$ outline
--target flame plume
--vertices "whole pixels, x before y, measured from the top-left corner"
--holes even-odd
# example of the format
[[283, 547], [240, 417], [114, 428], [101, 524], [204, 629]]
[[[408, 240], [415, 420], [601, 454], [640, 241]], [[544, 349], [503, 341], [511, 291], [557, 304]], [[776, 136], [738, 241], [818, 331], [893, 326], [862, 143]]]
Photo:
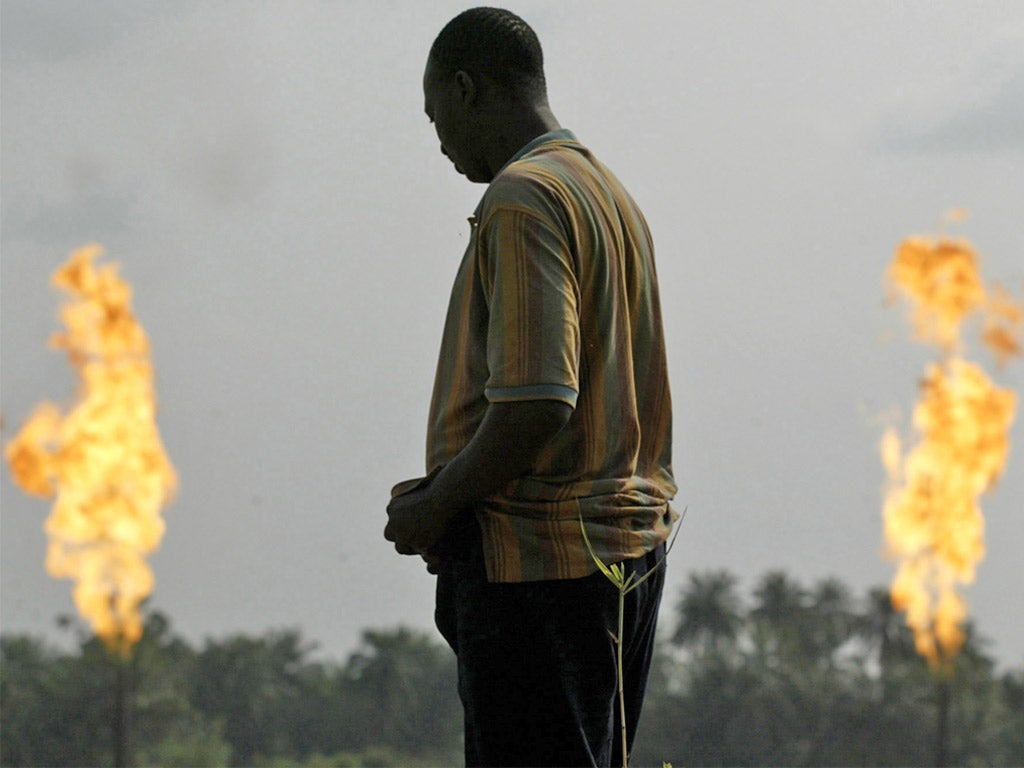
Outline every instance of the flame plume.
[[93, 266], [103, 250], [98, 245], [78, 249], [52, 276], [52, 285], [71, 295], [59, 314], [67, 330], [53, 335], [50, 347], [65, 350], [81, 381], [73, 408], [64, 417], [53, 403], [41, 403], [4, 451], [15, 481], [26, 493], [56, 500], [44, 527], [50, 538], [45, 565], [50, 576], [75, 580], [74, 599], [78, 610], [108, 647], [126, 655], [143, 633], [139, 605], [153, 591], [154, 577], [144, 558], [159, 545], [165, 526], [159, 512], [175, 491], [176, 475], [164, 451], [155, 421], [155, 400], [148, 338], [131, 311], [131, 287], [118, 276], [115, 265]]
[[884, 533], [888, 555], [900, 562], [890, 591], [895, 609], [905, 611], [907, 624], [913, 631], [916, 648], [934, 671], [946, 669], [963, 645], [967, 603], [956, 588], [973, 582], [976, 566], [985, 555], [984, 522], [978, 498], [994, 487], [1006, 464], [1009, 451], [1009, 431], [1017, 404], [1014, 392], [994, 386], [980, 366], [962, 359], [961, 325], [970, 315], [981, 311], [987, 316], [981, 340], [995, 353], [1001, 365], [1021, 352], [1020, 341], [1024, 307], [997, 285], [987, 293], [980, 278], [975, 251], [963, 240], [910, 238], [900, 245], [886, 274], [890, 283], [913, 304], [912, 319], [917, 339], [940, 347], [943, 361], [929, 365], [921, 384], [922, 395], [913, 413], [913, 424], [920, 440], [905, 454], [897, 431], [889, 429], [882, 439], [882, 457], [890, 478], [884, 505]]

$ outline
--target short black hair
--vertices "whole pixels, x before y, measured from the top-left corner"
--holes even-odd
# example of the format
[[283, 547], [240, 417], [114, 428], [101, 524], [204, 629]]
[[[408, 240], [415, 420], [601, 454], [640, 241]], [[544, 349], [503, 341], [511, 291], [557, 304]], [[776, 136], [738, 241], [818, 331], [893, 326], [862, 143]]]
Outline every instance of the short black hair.
[[519, 16], [504, 9], [488, 7], [478, 7], [464, 11], [450, 21], [436, 37], [429, 54], [434, 64], [447, 74], [462, 70], [470, 74], [481, 74], [514, 92], [534, 97], [545, 95], [546, 88], [541, 45], [534, 30]]

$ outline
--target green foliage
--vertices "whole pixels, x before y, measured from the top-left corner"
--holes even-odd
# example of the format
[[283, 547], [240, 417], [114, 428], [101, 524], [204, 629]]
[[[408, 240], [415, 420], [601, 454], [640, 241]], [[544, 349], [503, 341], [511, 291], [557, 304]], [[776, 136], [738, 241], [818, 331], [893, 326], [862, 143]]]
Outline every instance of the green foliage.
[[95, 644], [83, 647], [81, 655], [76, 658], [57, 654], [38, 641], [23, 636], [0, 638], [0, 718], [2, 734], [0, 741], [0, 761], [4, 765], [37, 765], [96, 766], [112, 764], [109, 709], [113, 706], [110, 692], [113, 674]]
[[454, 658], [450, 651], [427, 635], [401, 628], [393, 632], [368, 631], [363, 634], [364, 649], [351, 656], [343, 674], [353, 713], [350, 721], [358, 726], [348, 734], [347, 745], [364, 749], [382, 743], [408, 755], [423, 752], [441, 755], [460, 755], [459, 740], [461, 733], [462, 710], [456, 694], [456, 670]]
[[[310, 660], [311, 646], [295, 631], [272, 632], [257, 638], [238, 635], [220, 641], [208, 640], [198, 652], [171, 632], [165, 616], [152, 614], [129, 663], [120, 670], [130, 703], [130, 762], [141, 765], [180, 766], [322, 766], [449, 765], [461, 759], [461, 706], [457, 699], [454, 660], [449, 650], [425, 634], [403, 629], [365, 632], [363, 646], [342, 666]], [[4, 766], [108, 766], [114, 764], [113, 712], [120, 661], [93, 638], [81, 638], [77, 654], [58, 653], [37, 639], [19, 635], [1, 637], [2, 667], [0, 678], [0, 763]]]
[[80, 637], [78, 655], [56, 653], [39, 640], [24, 636], [1, 637], [0, 706], [0, 761], [3, 765], [102, 766], [114, 765], [114, 736], [115, 690], [121, 684], [131, 702], [129, 752], [142, 762], [167, 766], [228, 765], [232, 747], [220, 737], [219, 730], [191, 706], [184, 682], [194, 670], [193, 652], [186, 644], [170, 635], [168, 622], [162, 615], [149, 615], [143, 637], [128, 663], [113, 655], [96, 638]]
[[232, 637], [222, 642], [209, 642], [196, 657], [190, 699], [203, 716], [222, 719], [225, 738], [232, 744], [235, 761], [247, 765], [258, 754], [290, 754], [297, 746], [291, 736], [297, 713], [301, 713], [307, 687], [301, 673], [305, 656], [309, 649], [302, 646], [297, 632], [270, 633], [262, 638]]
[[[692, 575], [680, 594], [652, 668], [644, 714], [630, 761], [633, 766], [687, 765], [919, 765], [936, 763], [937, 707], [948, 684], [949, 765], [1024, 765], [1024, 668], [999, 673], [973, 628], [948, 682], [938, 681], [914, 652], [911, 638], [883, 589], [858, 599], [834, 579], [807, 586], [780, 572], [767, 574], [744, 600], [732, 575], [722, 571]], [[129, 690], [132, 762], [139, 765], [296, 767], [447, 766], [461, 763], [462, 712], [457, 698], [454, 657], [434, 636], [404, 629], [365, 631], [362, 644], [343, 664], [312, 659], [313, 647], [294, 630], [208, 641], [198, 650], [174, 635], [163, 615], [150, 614], [143, 639], [120, 674]], [[6, 634], [0, 638], [0, 764], [6, 766], [113, 766], [112, 718], [118, 663], [98, 641], [81, 635], [75, 653], [60, 652], [32, 637]]]
[[300, 761], [287, 757], [277, 757], [270, 759], [261, 759], [254, 763], [254, 768], [390, 768], [394, 766], [403, 766], [403, 768], [428, 768], [436, 766], [450, 766], [461, 762], [461, 756], [445, 755], [433, 755], [421, 752], [406, 753], [384, 746], [373, 746], [360, 751], [345, 750], [329, 755], [315, 753]]
[[362, 645], [342, 667], [313, 662], [308, 657], [314, 646], [303, 644], [297, 631], [271, 633], [261, 638], [233, 637], [221, 642], [210, 641], [197, 656], [191, 699], [204, 715], [223, 719], [225, 738], [230, 742], [236, 764], [248, 765], [279, 756], [322, 764], [370, 766], [393, 758], [381, 755], [404, 755], [403, 764], [418, 756], [436, 756], [442, 762], [460, 754], [461, 709], [456, 695], [455, 666], [450, 652], [426, 635], [402, 628], [392, 631], [366, 631]]
[[743, 601], [730, 574], [722, 571], [691, 575], [680, 597], [670, 644], [659, 647], [633, 761], [637, 765], [657, 765], [669, 758], [686, 765], [934, 765], [938, 754], [939, 703], [947, 684], [949, 706], [946, 760], [952, 765], [993, 765], [1024, 764], [1021, 678], [1017, 673], [996, 677], [992, 660], [984, 654], [976, 634], [969, 628], [967, 642], [949, 681], [938, 681], [914, 651], [911, 635], [891, 605], [886, 590], [874, 590], [863, 600], [855, 599], [844, 584], [832, 578], [807, 587], [783, 572], [766, 573], [754, 587], [750, 601]]
[[208, 728], [203, 721], [193, 719], [192, 730], [184, 730], [166, 737], [161, 741], [151, 744], [147, 742], [134, 754], [139, 765], [161, 766], [161, 768], [192, 768], [196, 766], [215, 766], [219, 768], [231, 765], [231, 745], [222, 738], [219, 727]]

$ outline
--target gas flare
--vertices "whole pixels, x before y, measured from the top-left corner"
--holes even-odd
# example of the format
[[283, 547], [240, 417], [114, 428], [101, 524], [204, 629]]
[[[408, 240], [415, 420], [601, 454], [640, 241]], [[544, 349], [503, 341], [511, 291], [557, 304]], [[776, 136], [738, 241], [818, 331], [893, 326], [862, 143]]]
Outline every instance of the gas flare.
[[145, 557], [159, 545], [165, 526], [159, 512], [176, 490], [176, 474], [164, 451], [155, 420], [155, 396], [148, 338], [131, 311], [131, 287], [117, 275], [116, 265], [93, 266], [103, 249], [93, 244], [77, 250], [52, 276], [52, 285], [71, 295], [59, 314], [67, 330], [52, 335], [50, 347], [64, 350], [81, 379], [75, 401], [65, 416], [53, 403], [41, 403], [4, 451], [14, 480], [26, 493], [56, 500], [44, 527], [49, 537], [46, 568], [50, 576], [75, 580], [74, 599], [78, 610], [108, 647], [126, 655], [143, 633], [139, 605], [153, 590], [154, 577]]
[[884, 505], [884, 534], [888, 556], [900, 562], [890, 591], [894, 607], [906, 613], [906, 622], [913, 632], [916, 648], [934, 670], [945, 670], [962, 648], [967, 605], [957, 588], [974, 581], [976, 567], [985, 554], [984, 521], [978, 499], [996, 485], [1009, 457], [1009, 433], [1017, 403], [1014, 392], [994, 385], [979, 365], [962, 359], [961, 327], [968, 317], [978, 312], [987, 316], [981, 338], [1002, 363], [1021, 353], [1020, 340], [1024, 307], [998, 285], [987, 292], [979, 276], [976, 254], [970, 244], [961, 240], [911, 238], [900, 244], [886, 274], [890, 284], [913, 304], [911, 316], [917, 339], [940, 347], [942, 360], [928, 366], [921, 384], [921, 397], [912, 415], [918, 442], [905, 454], [898, 432], [890, 428], [882, 439], [882, 457], [890, 478]]

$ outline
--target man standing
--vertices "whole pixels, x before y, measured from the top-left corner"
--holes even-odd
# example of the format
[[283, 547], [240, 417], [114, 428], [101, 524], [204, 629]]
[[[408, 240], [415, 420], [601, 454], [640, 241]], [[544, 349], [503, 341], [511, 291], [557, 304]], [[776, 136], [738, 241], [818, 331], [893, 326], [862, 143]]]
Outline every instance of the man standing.
[[[464, 705], [466, 763], [471, 766], [595, 766], [621, 763], [616, 672], [617, 592], [598, 571], [581, 536], [581, 518], [597, 557], [641, 576], [657, 565], [676, 515], [669, 503], [677, 490], [671, 468], [671, 408], [652, 241], [642, 213], [618, 181], [570, 131], [561, 128], [548, 106], [541, 48], [534, 31], [519, 17], [501, 9], [477, 8], [458, 15], [439, 34], [430, 50], [423, 81], [426, 114], [435, 127], [443, 152], [469, 181], [489, 184], [471, 220], [471, 238], [455, 281], [443, 336], [428, 424], [427, 477], [395, 486], [385, 535], [401, 554], [421, 555], [438, 576], [436, 624], [457, 655], [460, 696]], [[631, 744], [642, 706], [664, 576], [661, 568], [627, 597], [623, 642], [627, 733]]]

